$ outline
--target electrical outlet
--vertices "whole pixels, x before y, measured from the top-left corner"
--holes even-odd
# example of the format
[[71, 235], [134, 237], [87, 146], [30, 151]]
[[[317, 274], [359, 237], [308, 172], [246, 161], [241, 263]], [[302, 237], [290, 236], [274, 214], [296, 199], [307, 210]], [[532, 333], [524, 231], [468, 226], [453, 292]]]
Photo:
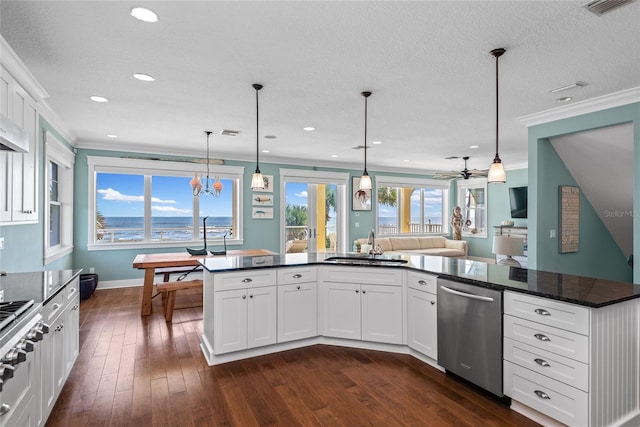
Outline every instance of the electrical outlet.
[[551, 239], [556, 238], [556, 229], [550, 229], [549, 235]]
[[95, 273], [95, 269], [94, 267], [90, 267], [89, 271], [91, 272], [89, 273], [93, 273], [91, 274]]
[[0, 250], [4, 250], [5, 248], [5, 241], [4, 237], [0, 237]]
[[356, 228], [359, 228], [360, 225], [359, 222], [357, 222], [354, 224]]

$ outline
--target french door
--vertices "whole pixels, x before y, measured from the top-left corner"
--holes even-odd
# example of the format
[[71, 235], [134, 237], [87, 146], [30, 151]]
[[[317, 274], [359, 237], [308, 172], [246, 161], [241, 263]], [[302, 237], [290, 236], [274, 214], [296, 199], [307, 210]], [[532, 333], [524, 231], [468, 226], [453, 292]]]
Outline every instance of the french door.
[[281, 253], [294, 253], [343, 252], [347, 250], [346, 241], [347, 207], [346, 199], [348, 178], [348, 174], [327, 172], [281, 169], [281, 224], [283, 224], [281, 238]]

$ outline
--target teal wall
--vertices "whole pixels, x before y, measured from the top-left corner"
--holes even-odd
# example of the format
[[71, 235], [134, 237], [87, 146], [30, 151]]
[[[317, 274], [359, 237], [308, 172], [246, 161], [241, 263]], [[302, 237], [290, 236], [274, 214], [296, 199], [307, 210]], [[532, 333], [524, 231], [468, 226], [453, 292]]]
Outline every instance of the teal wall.
[[[535, 126], [529, 127], [529, 266], [536, 269], [631, 282], [640, 283], [640, 271], [633, 272], [598, 216], [581, 192], [580, 227], [580, 245], [578, 253], [559, 254], [557, 238], [550, 238], [550, 229], [558, 230], [558, 185], [576, 185], [575, 181], [559, 158], [549, 141], [552, 137], [629, 122], [634, 123], [634, 212], [640, 212], [640, 187], [639, 183], [640, 147], [640, 103], [636, 103]], [[634, 245], [634, 253], [640, 249], [640, 218], [634, 214], [633, 223]], [[603, 149], [602, 156], [606, 155], [606, 141], [603, 141]], [[604, 175], [608, 171], [594, 171]]]
[[[12, 225], [0, 227], [0, 236], [5, 237], [5, 250], [0, 251], [0, 271], [14, 272], [31, 271], [56, 270], [73, 268], [71, 254], [44, 266], [44, 197], [40, 196], [38, 204], [38, 212], [39, 220], [37, 224]], [[71, 147], [65, 139], [44, 119], [40, 116], [38, 134], [38, 191], [41, 196], [48, 187], [44, 184], [44, 155], [44, 131], [50, 131], [58, 137], [62, 142]]]

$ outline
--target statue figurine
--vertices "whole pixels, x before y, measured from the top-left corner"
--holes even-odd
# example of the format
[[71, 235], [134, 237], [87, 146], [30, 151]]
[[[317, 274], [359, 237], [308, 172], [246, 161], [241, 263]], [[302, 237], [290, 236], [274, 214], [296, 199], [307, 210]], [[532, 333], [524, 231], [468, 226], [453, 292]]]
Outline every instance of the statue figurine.
[[463, 218], [461, 212], [461, 208], [458, 206], [456, 206], [453, 213], [451, 217], [451, 223], [453, 230], [453, 240], [462, 240], [462, 234]]

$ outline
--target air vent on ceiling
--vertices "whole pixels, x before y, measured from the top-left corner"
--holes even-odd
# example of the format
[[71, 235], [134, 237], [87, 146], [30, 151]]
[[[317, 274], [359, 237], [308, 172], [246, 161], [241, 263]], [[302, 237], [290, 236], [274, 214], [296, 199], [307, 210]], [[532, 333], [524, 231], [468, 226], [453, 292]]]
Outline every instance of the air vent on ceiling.
[[599, 16], [610, 11], [625, 5], [631, 3], [636, 0], [595, 0], [583, 5], [586, 9]]
[[456, 156], [450, 156], [443, 158], [447, 160], [453, 159], [457, 159], [460, 157]]
[[237, 136], [241, 131], [231, 130], [224, 129], [219, 132], [220, 135], [229, 136]]

